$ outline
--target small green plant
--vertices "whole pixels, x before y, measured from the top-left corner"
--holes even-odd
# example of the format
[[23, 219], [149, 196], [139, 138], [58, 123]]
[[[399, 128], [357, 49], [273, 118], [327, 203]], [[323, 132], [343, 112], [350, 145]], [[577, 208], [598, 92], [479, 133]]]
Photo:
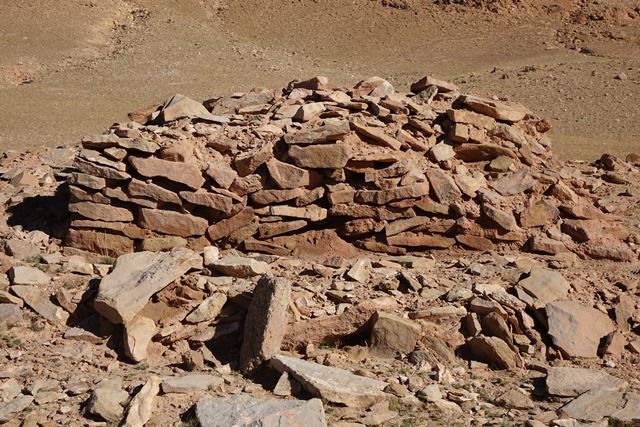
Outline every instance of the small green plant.
[[484, 390], [479, 390], [478, 393], [478, 397], [483, 401], [491, 403], [493, 400], [489, 394]]
[[113, 258], [109, 256], [103, 256], [100, 260], [100, 264], [113, 265], [115, 261], [114, 258]]
[[326, 350], [331, 350], [335, 349], [335, 346], [333, 344], [327, 343], [322, 343], [319, 347], [319, 349]]
[[17, 337], [13, 337], [12, 335], [5, 334], [0, 337], [6, 346], [6, 347], [11, 348], [20, 348], [23, 346], [23, 342], [18, 338]]
[[193, 418], [184, 422], [179, 426], [182, 427], [201, 427], [201, 425], [198, 419], [194, 418]]
[[27, 257], [22, 261], [33, 264], [39, 264], [43, 262], [43, 258], [39, 255], [35, 255]]
[[32, 320], [32, 321], [28, 326], [31, 331], [38, 332], [43, 330], [45, 328], [37, 322]]
[[143, 370], [147, 370], [149, 367], [148, 363], [144, 362], [138, 363], [140, 364], [135, 365], [135, 369], [143, 371]]

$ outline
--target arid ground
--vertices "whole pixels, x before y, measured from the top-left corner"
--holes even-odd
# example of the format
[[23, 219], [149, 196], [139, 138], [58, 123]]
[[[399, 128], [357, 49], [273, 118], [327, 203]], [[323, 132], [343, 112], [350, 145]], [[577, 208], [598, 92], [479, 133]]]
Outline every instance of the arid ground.
[[0, 102], [4, 107], [0, 124], [0, 148], [21, 150], [77, 143], [82, 135], [99, 133], [115, 121], [125, 121], [127, 112], [179, 93], [201, 100], [258, 86], [277, 88], [296, 78], [326, 75], [332, 84], [353, 86], [362, 77], [377, 75], [388, 79], [400, 90], [408, 90], [408, 84], [427, 74], [455, 82], [465, 90], [493, 94], [521, 102], [541, 115], [553, 119], [555, 151], [560, 158], [591, 160], [606, 152], [623, 157], [640, 149], [640, 126], [637, 103], [640, 98], [640, 9], [633, 0], [584, 1], [578, 0], [540, 0], [521, 2], [517, 0], [345, 0], [256, 1], [183, 0], [179, 3], [165, 0], [76, 0], [72, 1], [32, 0], [5, 4], [0, 19]]

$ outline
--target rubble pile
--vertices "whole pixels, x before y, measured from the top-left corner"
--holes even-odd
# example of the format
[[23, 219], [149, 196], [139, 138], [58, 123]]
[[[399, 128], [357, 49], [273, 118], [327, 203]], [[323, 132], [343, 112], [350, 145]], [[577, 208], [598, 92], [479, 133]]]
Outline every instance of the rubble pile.
[[[529, 426], [634, 425], [640, 417], [640, 302], [637, 288], [640, 192], [634, 188], [640, 166], [633, 154], [624, 161], [605, 154], [595, 163], [555, 161], [544, 133], [550, 125], [514, 103], [459, 94], [453, 85], [427, 77], [412, 87], [412, 95], [397, 95], [382, 78], [367, 79], [350, 90], [327, 90], [324, 77], [292, 83], [279, 98], [264, 88], [200, 103], [180, 96], [131, 115], [132, 123], [114, 125], [108, 134], [84, 139], [82, 147], [56, 148], [45, 154], [7, 152], [0, 160], [0, 382], [0, 423], [7, 426], [64, 425], [183, 426], [273, 425], [349, 427], [415, 425], [525, 425]], [[421, 251], [455, 246], [477, 250]]]
[[163, 104], [130, 114], [131, 122], [113, 125], [107, 134], [84, 138], [69, 182], [72, 219], [65, 243], [70, 246], [116, 256], [133, 250], [188, 245], [196, 250], [208, 244], [285, 256], [296, 250], [297, 236], [314, 229], [335, 229], [344, 239], [363, 249], [397, 255], [420, 249], [443, 249], [455, 246], [487, 252], [501, 246], [548, 254], [573, 252], [589, 257], [631, 261], [636, 256], [626, 243], [630, 234], [604, 204], [597, 205], [593, 192], [600, 181], [565, 169], [550, 153], [549, 121], [538, 118], [522, 106], [507, 101], [461, 94], [455, 85], [428, 76], [411, 85], [411, 94], [398, 94], [389, 82], [376, 76], [360, 82], [352, 89], [331, 89], [325, 76], [291, 83], [280, 95], [263, 88], [207, 100], [202, 104], [177, 94]]

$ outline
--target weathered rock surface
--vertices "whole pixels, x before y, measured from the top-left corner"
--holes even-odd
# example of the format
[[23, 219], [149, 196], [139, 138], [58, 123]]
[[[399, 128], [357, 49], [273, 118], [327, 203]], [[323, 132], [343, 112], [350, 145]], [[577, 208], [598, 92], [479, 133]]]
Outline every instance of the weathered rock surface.
[[372, 320], [371, 343], [371, 353], [380, 357], [395, 357], [398, 353], [403, 354], [407, 354], [413, 351], [421, 331], [420, 326], [410, 321], [391, 314], [379, 311], [374, 314]]
[[275, 355], [271, 360], [271, 366], [280, 372], [287, 372], [305, 387], [309, 393], [331, 402], [356, 407], [363, 407], [387, 398], [387, 395], [382, 391], [388, 384], [378, 380], [355, 375], [345, 370], [325, 366], [285, 356]]
[[235, 256], [227, 256], [209, 264], [208, 267], [224, 275], [241, 278], [244, 278], [264, 274], [269, 272], [270, 268], [267, 263], [250, 258]]
[[550, 395], [571, 397], [572, 396], [577, 396], [587, 391], [595, 389], [613, 391], [625, 391], [628, 386], [628, 382], [624, 380], [617, 378], [605, 372], [596, 370], [582, 368], [560, 367], [552, 367], [548, 369], [546, 382], [547, 390]]
[[150, 420], [155, 408], [155, 399], [160, 390], [160, 379], [156, 376], [151, 376], [137, 394], [133, 397], [126, 410], [126, 416], [123, 425], [125, 427], [142, 427]]
[[546, 313], [548, 318], [549, 332], [555, 346], [570, 357], [597, 357], [601, 340], [616, 328], [607, 315], [593, 308], [583, 306], [573, 301], [556, 301], [546, 304]]
[[284, 401], [240, 395], [222, 398], [212, 398], [199, 401], [196, 406], [196, 417], [202, 427], [220, 427], [231, 426], [246, 427], [258, 425], [268, 427], [284, 426], [291, 427], [327, 427], [322, 402], [318, 399], [312, 399], [308, 401]]
[[243, 342], [240, 357], [240, 369], [245, 374], [251, 373], [263, 363], [267, 361], [279, 351], [287, 326], [287, 309], [291, 294], [291, 284], [285, 279], [265, 275], [258, 282], [254, 290], [252, 302], [249, 309], [245, 323]]
[[111, 273], [102, 279], [94, 305], [95, 309], [113, 323], [126, 323], [132, 320], [135, 316], [147, 303], [151, 296], [191, 269], [198, 267], [201, 260], [199, 256], [187, 248], [179, 248], [167, 253], [159, 253], [143, 252], [123, 255], [119, 257]]

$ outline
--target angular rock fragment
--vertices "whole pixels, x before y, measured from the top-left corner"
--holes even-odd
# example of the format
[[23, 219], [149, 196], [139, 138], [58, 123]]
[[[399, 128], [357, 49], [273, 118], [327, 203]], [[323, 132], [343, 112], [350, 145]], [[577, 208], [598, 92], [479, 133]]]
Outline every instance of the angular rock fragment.
[[172, 211], [140, 208], [139, 223], [140, 227], [166, 234], [175, 235], [183, 237], [199, 236], [203, 235], [210, 225], [206, 219], [192, 215]]
[[270, 267], [266, 262], [260, 261], [250, 258], [230, 255], [215, 261], [208, 265], [208, 267], [224, 275], [241, 278], [244, 278], [264, 274], [270, 272]]
[[593, 308], [583, 306], [576, 302], [570, 301], [554, 301], [545, 305], [549, 328], [549, 333], [555, 346], [559, 348], [563, 353], [570, 357], [597, 357], [601, 340], [616, 328], [607, 315]]
[[147, 354], [147, 348], [151, 341], [156, 329], [155, 322], [151, 319], [141, 316], [137, 316], [125, 324], [124, 343], [125, 354], [132, 360], [137, 363], [145, 359]]
[[277, 425], [295, 427], [327, 427], [322, 402], [318, 399], [312, 399], [307, 401], [289, 400], [284, 401], [244, 395], [233, 395], [222, 398], [210, 398], [199, 401], [196, 406], [196, 416], [201, 427], [217, 427], [236, 426], [240, 427]]
[[387, 386], [385, 382], [356, 375], [344, 370], [280, 355], [276, 355], [271, 358], [271, 367], [282, 373], [286, 372], [302, 384], [305, 389], [313, 395], [334, 403], [341, 404], [351, 407], [364, 407], [387, 398], [386, 394], [382, 391]]
[[265, 275], [258, 282], [254, 290], [252, 302], [249, 308], [245, 324], [243, 342], [240, 357], [240, 369], [245, 375], [254, 372], [263, 362], [267, 361], [279, 351], [287, 326], [287, 308], [289, 303], [291, 291], [291, 284], [285, 279]]
[[160, 390], [160, 378], [156, 376], [151, 376], [137, 394], [133, 398], [127, 407], [125, 421], [124, 419], [123, 427], [143, 427], [151, 418], [155, 405], [155, 398], [158, 394]]
[[371, 353], [376, 356], [381, 357], [395, 357], [398, 353], [403, 354], [407, 354], [413, 351], [421, 332], [420, 326], [413, 322], [385, 312], [377, 311], [372, 318], [371, 343]]
[[130, 322], [135, 316], [147, 303], [151, 296], [165, 287], [191, 269], [201, 266], [201, 257], [189, 249], [179, 248], [168, 252], [155, 253], [149, 252], [142, 252], [123, 255], [117, 259], [112, 271], [102, 279], [94, 303], [95, 310], [113, 323], [117, 324]]
[[577, 396], [587, 391], [596, 389], [610, 392], [625, 391], [629, 385], [627, 381], [615, 377], [603, 371], [591, 369], [567, 367], [550, 367], [547, 371], [547, 376], [546, 383], [547, 391], [550, 395], [566, 397], [572, 397]]
[[204, 184], [205, 180], [202, 175], [202, 173], [194, 164], [190, 163], [173, 162], [156, 158], [152, 158], [130, 157], [129, 161], [139, 174], [147, 178], [160, 177], [165, 178], [173, 182], [182, 184], [194, 190], [198, 189]]

